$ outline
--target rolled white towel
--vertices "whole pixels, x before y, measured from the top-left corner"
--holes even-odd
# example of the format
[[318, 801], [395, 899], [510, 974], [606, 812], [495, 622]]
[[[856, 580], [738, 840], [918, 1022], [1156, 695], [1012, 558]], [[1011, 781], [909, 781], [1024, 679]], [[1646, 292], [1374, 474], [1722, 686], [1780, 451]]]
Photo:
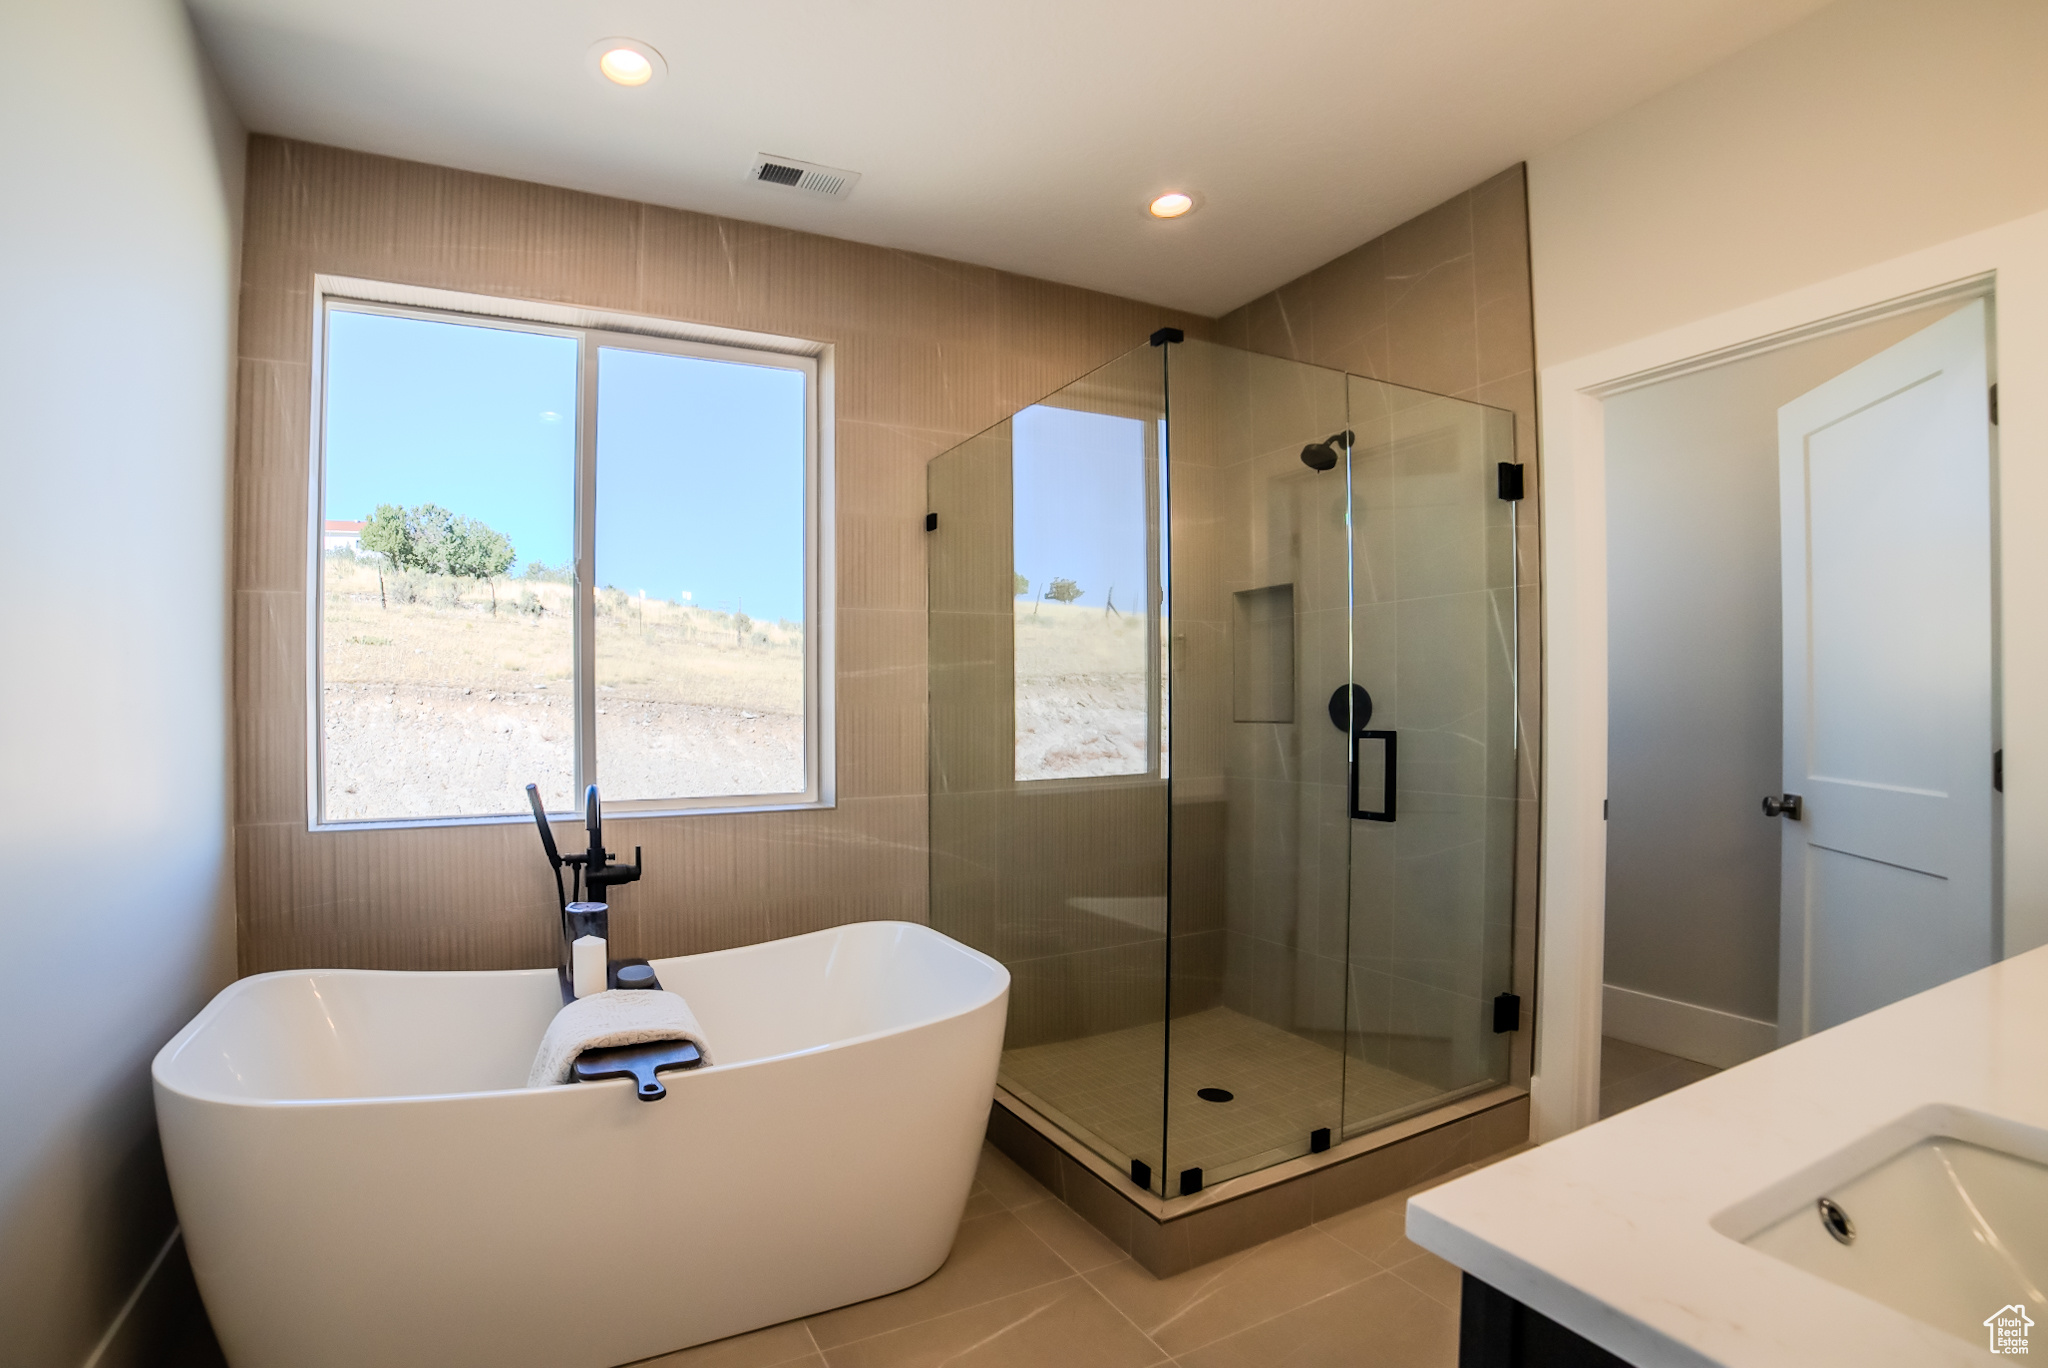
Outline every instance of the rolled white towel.
[[546, 1031], [530, 1071], [528, 1088], [568, 1083], [575, 1059], [586, 1050], [666, 1040], [685, 1040], [695, 1045], [708, 1066], [712, 1058], [697, 1020], [683, 998], [666, 990], [613, 989], [575, 1000], [560, 1009]]

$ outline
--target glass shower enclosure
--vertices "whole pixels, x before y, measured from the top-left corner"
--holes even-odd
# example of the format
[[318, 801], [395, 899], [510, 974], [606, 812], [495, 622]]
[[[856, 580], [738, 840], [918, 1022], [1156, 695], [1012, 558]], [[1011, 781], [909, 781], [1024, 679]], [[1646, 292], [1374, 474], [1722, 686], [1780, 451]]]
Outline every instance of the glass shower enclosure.
[[1510, 989], [1517, 749], [1514, 503], [1501, 499], [1498, 465], [1513, 459], [1513, 415], [1481, 405], [1194, 340], [1136, 349], [929, 463], [931, 924], [1002, 961], [1014, 976], [1000, 1086], [1158, 1196], [1169, 1198], [1317, 1150], [1508, 1080], [1510, 1036], [1494, 1032], [1494, 997]]

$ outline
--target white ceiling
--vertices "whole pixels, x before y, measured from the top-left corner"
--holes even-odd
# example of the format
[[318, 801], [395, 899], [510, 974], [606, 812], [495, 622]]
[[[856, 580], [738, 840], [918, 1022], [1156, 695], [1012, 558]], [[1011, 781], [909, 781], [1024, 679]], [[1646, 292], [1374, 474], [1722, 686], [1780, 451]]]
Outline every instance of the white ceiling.
[[[1214, 315], [1287, 281], [1453, 194], [1819, 8], [1825, 0], [1044, 0], [470, 0], [191, 0], [206, 45], [243, 119], [255, 130], [932, 253]], [[865, 178], [839, 203], [745, 180], [761, 151], [854, 169]], [[590, 44], [609, 36], [637, 37], [665, 55], [667, 79], [637, 91], [605, 84], [586, 67]], [[1142, 206], [1169, 187], [1196, 192], [1202, 207], [1179, 222], [1151, 221]]]

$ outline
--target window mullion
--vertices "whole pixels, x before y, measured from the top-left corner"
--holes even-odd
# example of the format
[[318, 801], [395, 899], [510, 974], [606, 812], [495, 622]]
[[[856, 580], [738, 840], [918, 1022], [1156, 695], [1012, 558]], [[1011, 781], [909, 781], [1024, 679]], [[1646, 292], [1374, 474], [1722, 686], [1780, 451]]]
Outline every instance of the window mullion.
[[578, 433], [575, 470], [575, 657], [573, 681], [576, 713], [574, 808], [580, 810], [583, 789], [599, 780], [596, 758], [595, 613], [595, 532], [598, 348], [591, 332], [580, 333], [577, 408]]

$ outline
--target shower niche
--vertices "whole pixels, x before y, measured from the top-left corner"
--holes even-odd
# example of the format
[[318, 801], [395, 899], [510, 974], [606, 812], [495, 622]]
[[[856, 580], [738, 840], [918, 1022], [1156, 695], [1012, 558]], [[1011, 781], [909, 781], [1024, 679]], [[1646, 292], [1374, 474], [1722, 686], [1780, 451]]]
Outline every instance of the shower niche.
[[1233, 657], [1232, 718], [1233, 722], [1293, 723], [1296, 673], [1294, 597], [1292, 583], [1232, 592], [1231, 642]]
[[1495, 1032], [1494, 998], [1510, 991], [1517, 751], [1515, 505], [1500, 498], [1499, 464], [1513, 459], [1513, 416], [1481, 405], [1196, 340], [1140, 347], [936, 458], [928, 466], [931, 923], [1005, 963], [1013, 975], [1001, 1099], [1165, 1202], [1351, 1140], [1507, 1082], [1512, 1035]]

